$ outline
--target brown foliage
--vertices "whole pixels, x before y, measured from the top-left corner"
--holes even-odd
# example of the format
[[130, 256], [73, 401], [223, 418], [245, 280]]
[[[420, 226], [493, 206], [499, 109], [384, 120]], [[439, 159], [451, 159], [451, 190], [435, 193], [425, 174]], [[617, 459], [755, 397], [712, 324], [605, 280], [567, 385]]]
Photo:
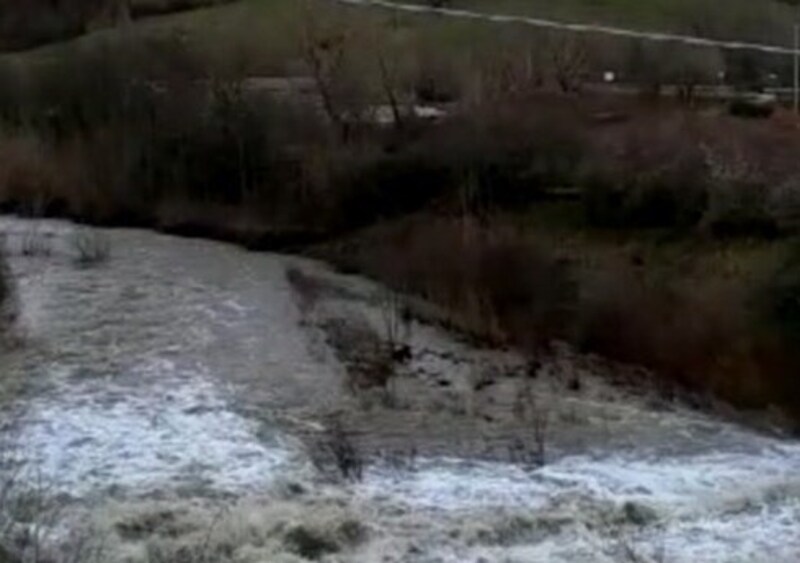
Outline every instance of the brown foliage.
[[389, 281], [397, 288], [416, 293], [445, 307], [452, 315], [448, 322], [466, 332], [499, 343], [513, 343], [535, 349], [554, 338], [565, 337], [569, 329], [569, 320], [576, 296], [575, 287], [568, 264], [555, 258], [534, 242], [517, 236], [511, 231], [481, 227], [469, 219], [451, 219], [426, 217], [392, 234], [386, 246], [367, 247], [353, 259], [354, 266], [372, 275]]
[[676, 385], [719, 397], [741, 407], [761, 408], [774, 404], [794, 410], [800, 402], [798, 387], [794, 382], [795, 355], [780, 335], [791, 335], [797, 315], [786, 307], [794, 303], [796, 274], [780, 278], [763, 291], [773, 312], [765, 318], [764, 305], [752, 301], [756, 286], [740, 279], [703, 278], [668, 274], [618, 259], [602, 259], [592, 265], [564, 261], [526, 235], [495, 223], [483, 228], [471, 221], [425, 216], [416, 220], [376, 229], [360, 237], [361, 246], [344, 248], [348, 266], [432, 301], [444, 308], [443, 322], [480, 340], [536, 352], [553, 339], [568, 341], [583, 351], [627, 364], [644, 366], [654, 371], [670, 392]]

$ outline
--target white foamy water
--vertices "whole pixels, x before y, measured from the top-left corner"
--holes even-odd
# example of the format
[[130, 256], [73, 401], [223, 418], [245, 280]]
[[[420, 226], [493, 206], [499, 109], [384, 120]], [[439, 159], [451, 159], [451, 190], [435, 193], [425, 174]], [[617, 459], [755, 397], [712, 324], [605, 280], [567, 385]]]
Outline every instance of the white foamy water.
[[290, 462], [290, 450], [279, 435], [257, 437], [257, 425], [231, 411], [209, 379], [178, 377], [173, 362], [163, 361], [149, 367], [135, 388], [116, 385], [113, 380], [81, 381], [66, 377], [57, 392], [33, 399], [17, 423], [19, 427], [11, 451], [25, 462], [25, 472], [43, 481], [49, 488], [75, 495], [91, 495], [111, 487], [142, 493], [178, 487], [202, 486], [229, 492], [240, 492], [265, 486]]
[[[444, 545], [434, 551], [446, 561], [588, 561], [627, 561], [624, 549], [632, 549], [643, 561], [706, 562], [800, 562], [800, 448], [776, 444], [760, 454], [715, 454], [677, 459], [646, 460], [617, 457], [592, 459], [583, 457], [568, 458], [530, 473], [512, 465], [444, 460], [423, 461], [413, 475], [376, 470], [369, 474], [362, 491], [385, 502], [390, 499], [417, 509], [424, 508], [439, 514], [460, 515], [468, 522], [490, 522], [485, 542], [470, 540], [476, 546]], [[508, 514], [506, 521], [497, 515]]]
[[389, 495], [409, 504], [447, 510], [457, 510], [497, 506], [536, 508], [543, 506], [557, 495], [579, 496], [604, 501], [635, 501], [647, 504], [665, 517], [691, 516], [698, 510], [732, 510], [755, 503], [780, 501], [784, 497], [791, 501], [800, 496], [800, 447], [776, 444], [772, 448], [753, 454], [722, 453], [678, 458], [642, 459], [631, 456], [568, 457], [533, 471], [511, 464], [442, 459], [420, 461], [414, 472], [395, 471], [377, 468], [367, 474], [365, 489], [375, 495]]
[[[158, 493], [202, 496], [215, 491], [250, 499], [269, 494], [275, 481], [298, 481], [307, 492], [290, 511], [294, 519], [316, 514], [315, 502], [347, 508], [372, 528], [366, 543], [330, 557], [330, 561], [558, 562], [625, 561], [621, 545], [631, 545], [643, 558], [670, 562], [800, 562], [800, 446], [678, 407], [658, 413], [649, 412], [647, 403], [611, 387], [598, 378], [584, 381], [585, 395], [568, 397], [568, 408], [592, 414], [577, 421], [591, 438], [584, 453], [554, 459], [533, 472], [513, 464], [448, 458], [420, 458], [412, 471], [377, 464], [367, 469], [363, 483], [339, 488], [332, 502], [309, 476], [307, 455], [285, 420], [317, 422], [313, 415], [341, 405], [341, 367], [318, 338], [310, 338], [285, 279], [286, 259], [207, 242], [182, 240], [139, 231], [108, 231], [113, 251], [111, 262], [89, 270], [75, 267], [65, 238], [73, 227], [63, 223], [42, 223], [54, 241], [54, 252], [46, 257], [11, 256], [22, 303], [21, 324], [29, 346], [9, 356], [5, 373], [29, 384], [5, 439], [25, 474], [79, 500], [113, 496], [136, 500]], [[459, 360], [466, 347], [431, 328], [416, 335], [433, 354], [426, 366], [435, 371], [470, 371], [470, 364]], [[0, 230], [13, 233], [29, 227], [26, 222], [0, 218]], [[274, 557], [241, 556], [240, 561], [280, 560]], [[557, 384], [554, 391], [543, 400], [559, 401]], [[258, 529], [281, 528], [271, 521]]]

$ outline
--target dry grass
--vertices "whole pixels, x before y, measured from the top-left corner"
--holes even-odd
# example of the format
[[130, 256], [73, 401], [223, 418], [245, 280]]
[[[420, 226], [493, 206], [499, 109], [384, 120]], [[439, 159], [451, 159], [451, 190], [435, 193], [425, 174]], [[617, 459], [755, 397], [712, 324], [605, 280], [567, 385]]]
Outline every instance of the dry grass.
[[512, 232], [482, 228], [469, 221], [426, 216], [403, 223], [395, 230], [374, 229], [356, 248], [346, 244], [331, 251], [348, 266], [383, 280], [400, 290], [410, 291], [446, 307], [452, 314], [448, 323], [462, 331], [497, 343], [524, 342], [534, 347], [563, 334], [562, 315], [571, 306], [574, 295], [567, 264], [554, 258], [534, 243], [515, 237]]
[[327, 560], [333, 553], [345, 560], [369, 538], [369, 527], [361, 522], [359, 515], [348, 503], [309, 495], [304, 486], [284, 497], [272, 497], [232, 502], [228, 499], [220, 501], [183, 503], [172, 500], [123, 506], [122, 512], [106, 524], [117, 529], [122, 543], [116, 543], [103, 561], [127, 561], [139, 563], [229, 563], [245, 561], [286, 561]]
[[93, 530], [77, 526], [67, 532], [59, 527], [66, 512], [63, 502], [55, 493], [53, 484], [37, 473], [22, 469], [18, 463], [19, 455], [15, 447], [9, 446], [7, 435], [0, 444], [0, 561], [7, 563], [99, 563], [106, 560], [104, 537]]
[[760, 365], [765, 338], [748, 306], [748, 292], [736, 284], [707, 281], [675, 282], [667, 280], [647, 280], [633, 269], [622, 266], [584, 284], [586, 293], [579, 314], [577, 343], [582, 349], [625, 362], [647, 366], [667, 378], [695, 389], [713, 393], [744, 406], [762, 406], [781, 397], [771, 385], [784, 375], [769, 372], [772, 366]]
[[[782, 260], [774, 242], [750, 246], [733, 243], [690, 243], [681, 239], [663, 246], [643, 239], [632, 253], [628, 237], [604, 238], [602, 234], [566, 242], [549, 230], [518, 230], [493, 224], [487, 227], [465, 226], [463, 221], [427, 215], [368, 230], [355, 238], [357, 243], [328, 248], [323, 254], [336, 261], [341, 257], [347, 267], [418, 294], [443, 307], [448, 314], [446, 324], [480, 340], [539, 353], [555, 340], [564, 340], [584, 351], [626, 363], [647, 366], [662, 378], [664, 392], [672, 393], [676, 385], [715, 395], [742, 407], [761, 408], [774, 404], [790, 410], [798, 408], [800, 397], [793, 382], [794, 353], [789, 345], [797, 317], [791, 305], [795, 292], [796, 269], [784, 265], [779, 274], [769, 274]], [[520, 403], [520, 412], [531, 409]], [[546, 436], [546, 423], [540, 426]]]

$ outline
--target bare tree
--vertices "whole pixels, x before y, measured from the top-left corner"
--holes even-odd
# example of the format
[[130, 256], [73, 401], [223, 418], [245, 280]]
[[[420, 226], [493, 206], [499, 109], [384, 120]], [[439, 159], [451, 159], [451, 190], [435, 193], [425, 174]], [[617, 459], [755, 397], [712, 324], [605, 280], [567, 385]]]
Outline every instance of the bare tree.
[[546, 74], [552, 67], [549, 61], [551, 53], [545, 48], [551, 45], [542, 43], [542, 35], [529, 33], [525, 35], [511, 34], [499, 38], [497, 45], [481, 63], [481, 78], [482, 98], [491, 103], [507, 101], [511, 99], [523, 97], [545, 85]]
[[331, 21], [323, 21], [310, 5], [306, 4], [301, 33], [301, 44], [303, 56], [315, 83], [325, 113], [331, 123], [345, 140], [350, 135], [341, 97], [343, 88], [342, 81], [344, 80], [347, 49], [351, 36], [349, 30]]
[[552, 76], [561, 91], [565, 93], [572, 93], [580, 91], [587, 69], [589, 61], [588, 51], [584, 39], [575, 35], [561, 34], [554, 34], [549, 38], [547, 50]]
[[410, 340], [413, 322], [411, 310], [400, 295], [392, 291], [386, 291], [381, 301], [381, 312], [384, 328], [384, 337], [387, 348], [387, 352], [391, 357], [391, 362], [400, 363], [408, 361], [411, 356]]
[[628, 73], [647, 91], [659, 96], [664, 86], [670, 85], [674, 87], [678, 100], [690, 106], [695, 100], [698, 88], [703, 85], [716, 84], [718, 73], [725, 67], [721, 53], [716, 48], [696, 48], [672, 45], [671, 46], [636, 43], [630, 49], [628, 60]]
[[392, 112], [394, 126], [398, 129], [402, 129], [404, 124], [404, 116], [401, 107], [400, 97], [397, 89], [398, 81], [396, 66], [392, 65], [385, 53], [378, 53], [378, 65], [380, 73], [382, 89]]

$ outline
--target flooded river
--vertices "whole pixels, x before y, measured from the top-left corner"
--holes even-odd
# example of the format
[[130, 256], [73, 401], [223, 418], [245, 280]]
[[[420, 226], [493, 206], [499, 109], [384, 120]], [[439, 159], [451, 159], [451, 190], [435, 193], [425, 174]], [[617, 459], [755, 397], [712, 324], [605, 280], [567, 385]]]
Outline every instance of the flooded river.
[[[387, 292], [365, 280], [336, 274], [320, 264], [293, 257], [249, 252], [221, 243], [182, 239], [136, 230], [92, 231], [63, 222], [30, 222], [4, 217], [0, 222], [18, 294], [17, 341], [1, 355], [6, 406], [2, 429], [2, 515], [0, 528], [29, 560], [73, 561], [108, 561], [571, 562], [620, 561], [707, 562], [800, 562], [800, 443], [752, 430], [676, 399], [670, 402], [598, 362], [562, 351], [536, 367], [511, 353], [476, 348], [435, 325], [410, 320], [398, 331]], [[360, 392], [349, 383], [359, 362], [352, 351], [387, 340], [401, 340], [408, 353], [385, 390]], [[364, 472], [360, 479], [339, 480], [320, 460], [320, 451], [332, 449], [332, 420], [345, 428]], [[110, 256], [95, 264], [80, 263], [83, 246], [108, 243]], [[32, 497], [48, 509], [29, 514]]]

